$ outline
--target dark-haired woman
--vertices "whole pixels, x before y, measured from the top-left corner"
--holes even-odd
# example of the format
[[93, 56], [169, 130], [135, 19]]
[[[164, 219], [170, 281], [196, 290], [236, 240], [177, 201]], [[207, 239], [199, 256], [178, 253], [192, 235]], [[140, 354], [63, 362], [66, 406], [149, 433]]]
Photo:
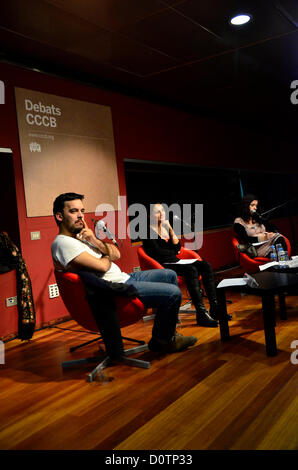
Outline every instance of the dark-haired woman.
[[277, 232], [276, 228], [266, 220], [261, 217], [258, 213], [258, 198], [253, 195], [247, 195], [243, 198], [242, 205], [242, 211], [241, 216], [236, 218], [234, 221], [234, 230], [240, 242], [247, 244], [258, 243], [262, 243], [256, 247], [258, 256], [267, 258], [272, 250], [271, 246], [276, 245], [280, 243], [285, 251], [287, 251], [287, 245], [283, 236]]
[[[143, 247], [147, 254], [165, 267], [169, 268], [175, 271], [179, 276], [183, 276], [193, 304], [196, 310], [196, 318], [198, 326], [213, 327], [217, 327], [218, 323], [216, 319], [217, 315], [217, 300], [213, 272], [211, 266], [208, 262], [197, 260], [190, 264], [179, 264], [179, 259], [177, 256], [181, 248], [180, 242], [168, 220], [166, 219], [164, 207], [159, 203], [154, 205], [151, 216], [151, 220], [150, 227], [147, 239], [143, 240]], [[199, 275], [201, 275], [210, 306], [210, 313], [205, 307], [203, 302], [199, 280]]]

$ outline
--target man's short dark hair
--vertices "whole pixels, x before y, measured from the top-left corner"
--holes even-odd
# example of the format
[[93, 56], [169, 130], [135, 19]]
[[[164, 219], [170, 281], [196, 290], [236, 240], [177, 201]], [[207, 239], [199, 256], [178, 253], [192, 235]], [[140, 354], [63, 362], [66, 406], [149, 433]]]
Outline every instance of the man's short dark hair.
[[56, 222], [59, 227], [60, 223], [61, 222], [57, 221], [57, 220], [55, 216], [58, 212], [63, 213], [65, 202], [74, 200], [78, 199], [82, 200], [84, 199], [84, 195], [79, 194], [70, 192], [68, 193], [64, 193], [59, 195], [55, 200], [53, 204], [53, 214]]

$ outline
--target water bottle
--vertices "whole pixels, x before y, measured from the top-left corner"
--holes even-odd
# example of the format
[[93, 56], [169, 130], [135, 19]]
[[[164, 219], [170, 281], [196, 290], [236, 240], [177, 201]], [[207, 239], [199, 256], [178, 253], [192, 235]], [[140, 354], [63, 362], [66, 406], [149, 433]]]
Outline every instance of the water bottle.
[[282, 246], [280, 245], [278, 248], [278, 258], [279, 264], [281, 268], [285, 268], [286, 266], [286, 255], [284, 250]]
[[277, 255], [276, 250], [274, 245], [272, 245], [271, 248], [270, 256], [271, 262], [276, 262], [277, 260]]

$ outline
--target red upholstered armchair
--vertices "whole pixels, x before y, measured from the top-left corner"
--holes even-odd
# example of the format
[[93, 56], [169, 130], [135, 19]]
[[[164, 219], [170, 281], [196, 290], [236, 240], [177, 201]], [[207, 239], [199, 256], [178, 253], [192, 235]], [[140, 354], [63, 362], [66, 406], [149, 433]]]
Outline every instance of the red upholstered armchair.
[[[96, 332], [99, 336], [94, 340], [89, 341], [71, 349], [70, 352], [76, 349], [92, 342], [100, 340], [100, 334], [99, 329], [86, 298], [86, 293], [84, 284], [78, 274], [66, 272], [65, 273], [55, 270], [55, 275], [60, 294], [64, 303], [72, 318], [80, 325], [90, 332]], [[115, 298], [120, 327], [124, 327], [137, 322], [146, 314], [146, 309], [142, 302], [137, 298], [133, 299], [124, 297], [115, 297]], [[102, 376], [103, 369], [112, 362], [108, 356], [98, 356], [96, 357], [66, 361], [62, 363], [62, 367], [65, 368], [87, 363], [100, 361], [94, 370], [88, 374], [88, 382], [92, 382], [99, 372]], [[147, 345], [144, 341], [123, 337], [121, 338], [138, 343], [140, 346], [124, 350], [124, 356], [149, 349]], [[123, 357], [120, 362], [132, 366], [146, 368], [150, 368], [150, 363], [142, 360]]]
[[[137, 251], [141, 269], [143, 270], [156, 269], [164, 269], [164, 267], [157, 261], [152, 258], [148, 255], [146, 253], [143, 247], [141, 246], [140, 246]], [[195, 258], [199, 260], [203, 260], [202, 259], [195, 251], [186, 249], [182, 246], [180, 252], [177, 256], [181, 259], [190, 259]], [[180, 288], [184, 286], [185, 285], [183, 277], [179, 276], [178, 277], [178, 283]]]
[[[138, 256], [141, 269], [143, 270], [158, 269], [165, 269], [159, 262], [152, 258], [147, 254], [142, 246], [140, 246], [137, 251]], [[195, 258], [201, 261], [202, 259], [195, 251], [186, 249], [182, 246], [180, 252], [177, 256], [181, 259], [191, 259]], [[186, 284], [182, 276], [177, 276], [180, 289], [186, 289]], [[186, 305], [181, 307], [180, 312], [189, 313], [193, 313], [196, 311], [187, 309], [185, 308], [189, 306], [189, 301]]]
[[[235, 256], [237, 261], [239, 261], [240, 266], [245, 269], [248, 273], [255, 273], [259, 271], [259, 266], [264, 264], [270, 262], [270, 258], [264, 257], [260, 257], [250, 258], [246, 253], [242, 253], [238, 251], [237, 245], [240, 243], [236, 237], [233, 237], [232, 240], [234, 251]], [[288, 249], [289, 258], [291, 255], [291, 246], [289, 240], [285, 237], [284, 236]]]

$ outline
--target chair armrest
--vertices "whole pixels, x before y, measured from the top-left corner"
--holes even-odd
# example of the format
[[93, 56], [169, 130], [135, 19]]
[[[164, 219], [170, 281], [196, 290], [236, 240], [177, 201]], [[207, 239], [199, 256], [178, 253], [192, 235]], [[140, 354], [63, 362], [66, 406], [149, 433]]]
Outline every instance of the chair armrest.
[[260, 262], [266, 263], [271, 261], [270, 258], [266, 257], [255, 257], [254, 260]]
[[177, 255], [179, 259], [197, 259], [201, 261], [202, 259], [195, 251], [187, 249], [183, 247], [181, 247], [180, 253]]
[[138, 254], [140, 265], [142, 270], [159, 269], [163, 269], [163, 266], [157, 261], [149, 256], [141, 246], [138, 250]]

